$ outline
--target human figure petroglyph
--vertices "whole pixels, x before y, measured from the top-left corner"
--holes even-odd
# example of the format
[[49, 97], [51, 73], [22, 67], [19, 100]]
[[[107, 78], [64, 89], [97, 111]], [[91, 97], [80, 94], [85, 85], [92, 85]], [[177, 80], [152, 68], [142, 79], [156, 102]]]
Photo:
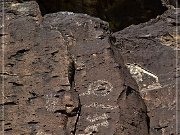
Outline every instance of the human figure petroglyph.
[[80, 96], [91, 95], [91, 94], [99, 96], [106, 96], [107, 95], [112, 91], [113, 87], [111, 83], [107, 81], [103, 80], [98, 80], [94, 82], [89, 85], [88, 90], [87, 92], [80, 94]]

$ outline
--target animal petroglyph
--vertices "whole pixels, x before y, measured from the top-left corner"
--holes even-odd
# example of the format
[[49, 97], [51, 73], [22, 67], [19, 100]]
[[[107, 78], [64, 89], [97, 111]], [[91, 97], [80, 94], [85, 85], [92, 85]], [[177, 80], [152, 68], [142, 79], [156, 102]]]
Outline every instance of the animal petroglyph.
[[87, 118], [87, 120], [91, 122], [95, 122], [101, 120], [107, 120], [108, 119], [108, 115], [104, 113], [102, 115], [98, 116], [97, 114], [91, 117], [90, 114]]
[[126, 66], [130, 69], [130, 73], [132, 74], [135, 79], [136, 76], [137, 80], [142, 81], [143, 81], [142, 79], [143, 77], [142, 78], [143, 74], [146, 74], [156, 79], [156, 82], [159, 82], [158, 78], [159, 77], [155, 75], [144, 69], [138, 65], [136, 64], [126, 64]]
[[[132, 77], [136, 80], [136, 82], [139, 84], [143, 82], [143, 76], [147, 75], [148, 76], [152, 78], [154, 78], [155, 81], [150, 84], [145, 88], [140, 89], [144, 91], [149, 90], [157, 89], [161, 88], [161, 85], [160, 85], [158, 76], [155, 75], [149, 71], [148, 71], [144, 69], [140, 66], [136, 64], [127, 64], [125, 65], [129, 68], [131, 75], [132, 73]], [[146, 84], [142, 84], [145, 85], [146, 87]]]
[[54, 98], [54, 95], [52, 94], [48, 95], [46, 95], [46, 105], [45, 106], [47, 110], [48, 111], [52, 112], [55, 111], [55, 108], [58, 102], [58, 99]]
[[88, 88], [88, 91], [84, 93], [80, 94], [80, 96], [89, 95], [94, 94], [92, 95], [102, 96], [106, 96], [107, 95], [112, 91], [113, 87], [111, 83], [107, 81], [103, 80], [99, 80], [97, 81], [96, 81], [90, 84]]

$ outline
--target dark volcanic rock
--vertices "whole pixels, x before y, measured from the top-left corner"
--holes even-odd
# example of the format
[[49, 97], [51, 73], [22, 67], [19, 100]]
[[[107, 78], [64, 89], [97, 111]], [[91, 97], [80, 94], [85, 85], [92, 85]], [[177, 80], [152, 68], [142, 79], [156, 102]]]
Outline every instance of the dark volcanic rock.
[[[8, 3], [5, 7], [5, 25], [1, 27], [1, 37], [5, 51], [1, 50], [1, 56], [4, 56], [0, 63], [3, 67], [0, 72], [1, 81], [0, 86], [5, 89], [1, 93], [0, 107], [2, 112], [4, 108], [4, 115], [0, 115], [0, 120], [4, 126], [4, 131], [0, 131], [1, 134], [14, 135], [22, 134], [33, 135], [68, 135], [72, 134], [81, 135], [145, 135], [149, 135], [149, 121], [146, 106], [138, 91], [138, 87], [136, 82], [131, 76], [124, 64], [123, 59], [120, 54], [113, 49], [108, 37], [110, 36], [108, 23], [96, 18], [82, 14], [76, 14], [69, 12], [61, 12], [53, 14], [49, 14], [42, 18], [38, 6], [36, 2], [27, 2], [23, 3]], [[3, 20], [3, 14], [1, 11], [0, 16]]]
[[[179, 9], [175, 13], [175, 9], [171, 9], [166, 12], [161, 16], [146, 23], [140, 24], [136, 26], [131, 26], [125, 29], [114, 34], [111, 40], [115, 44], [113, 48], [116, 57], [118, 57], [119, 53], [123, 56], [124, 61], [130, 72], [137, 82], [139, 86], [140, 92], [145, 100], [148, 108], [148, 113], [150, 117], [150, 130], [152, 135], [164, 135], [175, 134], [175, 122], [176, 118], [175, 110], [177, 106], [177, 102], [180, 103], [180, 102], [175, 99], [180, 95], [176, 95], [179, 85], [179, 61], [179, 50], [180, 48], [178, 43], [180, 38], [178, 30], [179, 28]], [[177, 21], [176, 16], [178, 16]]]
[[87, 15], [80, 14], [76, 14], [69, 12], [58, 12], [60, 13], [50, 14], [44, 17], [43, 25], [60, 31], [63, 35], [67, 42], [68, 49], [74, 62], [75, 73], [74, 74], [74, 89], [79, 93], [81, 105], [81, 109], [79, 119], [76, 126], [76, 135], [88, 135], [92, 134], [103, 135], [114, 135], [112, 134], [121, 135], [130, 135], [132, 134], [137, 135], [141, 134], [146, 135], [148, 134], [148, 118], [146, 114], [146, 107], [142, 99], [137, 91], [137, 86], [133, 79], [131, 78], [123, 64], [123, 59], [119, 59], [120, 63], [118, 65], [115, 61], [109, 40], [108, 24], [100, 19], [94, 18]]
[[[71, 67], [71, 59], [70, 59], [65, 41], [60, 32], [55, 30], [51, 30], [42, 26], [38, 6], [36, 2], [26, 2], [28, 3], [16, 4], [10, 4], [5, 11], [5, 31], [1, 31], [1, 39], [4, 38], [4, 61], [0, 60], [0, 66], [4, 65], [4, 69], [0, 70], [1, 80], [4, 79], [4, 82], [1, 81], [1, 87], [4, 87], [4, 91], [1, 92], [1, 98], [0, 102], [1, 112], [4, 106], [4, 116], [0, 114], [0, 121], [4, 123], [4, 134], [9, 135], [19, 135], [17, 134], [35, 135], [50, 134], [63, 135], [67, 134], [68, 130], [75, 128], [76, 115], [79, 107], [79, 101], [78, 94], [71, 88], [71, 84], [69, 76], [69, 67]], [[0, 134], [3, 134], [2, 127]], [[1, 57], [3, 52], [1, 49]], [[2, 12], [1, 17], [2, 19]]]

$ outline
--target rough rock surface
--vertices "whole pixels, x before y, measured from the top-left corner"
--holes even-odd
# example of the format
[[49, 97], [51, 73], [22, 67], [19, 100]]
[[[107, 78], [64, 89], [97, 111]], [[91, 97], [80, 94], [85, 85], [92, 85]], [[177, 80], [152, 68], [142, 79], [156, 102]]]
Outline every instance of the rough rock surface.
[[[113, 45], [109, 42], [108, 24], [102, 20], [82, 14], [75, 14], [68, 12], [61, 12], [54, 14], [50, 14], [42, 18], [36, 2], [27, 2], [23, 3], [7, 3], [5, 10], [5, 26], [1, 25], [1, 39], [5, 48], [1, 52], [2, 57], [4, 52], [4, 58], [1, 59], [0, 64], [3, 67], [0, 72], [1, 82], [0, 84], [2, 88], [0, 105], [1, 111], [4, 109], [4, 115], [0, 115], [0, 120], [4, 126], [4, 131], [1, 129], [0, 133], [8, 135], [28, 134], [29, 135], [68, 135], [72, 134], [81, 135], [140, 135], [138, 134], [148, 135], [149, 123], [147, 113], [146, 106], [138, 91], [138, 87], [136, 83], [132, 78], [124, 65], [122, 58], [115, 60], [111, 46]], [[1, 11], [0, 16], [2, 20], [3, 15]]]
[[118, 56], [118, 52], [122, 54], [125, 64], [129, 68], [130, 72], [137, 82], [139, 86], [140, 92], [144, 99], [147, 105], [148, 109], [148, 114], [150, 118], [150, 131], [151, 135], [174, 135], [176, 127], [176, 119], [180, 119], [176, 115], [176, 108], [177, 102], [180, 103], [180, 101], [177, 101], [177, 97], [180, 97], [176, 93], [179, 87], [179, 71], [178, 67], [180, 66], [179, 61], [180, 57], [179, 52], [180, 47], [179, 46], [180, 37], [178, 31], [180, 22], [179, 17], [177, 21], [175, 16], [179, 16], [179, 10], [175, 11], [175, 9], [170, 9], [161, 16], [159, 16], [155, 19], [153, 19], [146, 23], [140, 24], [136, 26], [131, 26], [112, 35], [115, 36], [111, 38], [111, 42], [115, 42], [114, 49], [117, 58]]
[[[104, 22], [99, 19], [91, 17], [87, 15], [79, 14], [75, 14], [68, 12], [59, 13], [51, 14], [44, 16], [44, 25], [50, 25], [49, 27], [59, 30], [64, 36], [67, 42], [68, 47], [72, 58], [74, 62], [75, 73], [74, 74], [74, 89], [79, 93], [81, 105], [80, 117], [76, 126], [76, 135], [87, 135], [91, 134], [108, 135], [114, 134], [118, 135], [123, 134], [127, 135], [134, 134], [148, 134], [148, 118], [146, 114], [146, 107], [137, 90], [136, 84], [131, 77], [127, 78], [124, 74], [126, 70], [125, 69], [123, 63], [123, 59], [120, 59], [121, 63], [117, 64], [113, 57], [111, 46], [109, 42], [108, 33], [108, 24]], [[126, 83], [129, 81], [130, 83]]]
[[[1, 87], [4, 87], [4, 92], [2, 92], [1, 99], [0, 108], [4, 107], [4, 117], [0, 114], [1, 120], [4, 124], [5, 135], [11, 135], [26, 134], [30, 135], [59, 134], [66, 134], [68, 128], [74, 128], [74, 123], [71, 123], [71, 119], [75, 118], [79, 107], [79, 101], [78, 94], [73, 90], [71, 90], [71, 83], [69, 77], [69, 68], [71, 65], [71, 60], [69, 57], [67, 47], [64, 39], [59, 31], [51, 30], [41, 25], [41, 21], [39, 18], [40, 14], [37, 3], [33, 2], [26, 2], [28, 3], [16, 4], [11, 4], [5, 11], [5, 32], [1, 31], [1, 36], [4, 40], [4, 57], [5, 55], [4, 62], [1, 58], [1, 66], [4, 65], [5, 70], [0, 72], [1, 76], [1, 80], [4, 79], [4, 82], [1, 81]], [[1, 49], [1, 56], [3, 51]]]

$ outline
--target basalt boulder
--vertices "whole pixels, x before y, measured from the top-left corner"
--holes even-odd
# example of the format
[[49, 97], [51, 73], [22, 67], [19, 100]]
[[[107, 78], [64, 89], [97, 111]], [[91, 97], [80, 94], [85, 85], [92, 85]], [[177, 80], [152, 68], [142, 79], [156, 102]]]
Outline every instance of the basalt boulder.
[[0, 72], [2, 90], [0, 107], [3, 115], [0, 116], [0, 120], [4, 126], [0, 132], [9, 135], [25, 134], [40, 135], [59, 135], [81, 134], [112, 135], [114, 134], [119, 135], [123, 134], [128, 135], [132, 134], [137, 135], [141, 134], [145, 135], [149, 135], [149, 121], [146, 106], [138, 90], [138, 85], [132, 77], [124, 64], [122, 57], [116, 60], [113, 53], [112, 44], [109, 40], [110, 35], [108, 23], [96, 18], [82, 14], [76, 14], [69, 12], [61, 12], [53, 14], [49, 14], [43, 17], [41, 16], [40, 11], [36, 2], [26, 2], [22, 3], [8, 3], [5, 7], [5, 17], [1, 11], [0, 17], [5, 19], [5, 25], [1, 26], [1, 36], [3, 48], [0, 55], [4, 56], [0, 61], [2, 68]]
[[179, 17], [179, 9], [170, 9], [163, 14], [154, 19], [153, 19], [148, 22], [137, 25], [133, 25], [121, 31], [114, 33], [110, 41], [114, 43], [113, 49], [116, 57], [118, 60], [119, 54], [123, 57], [125, 64], [134, 78], [138, 84], [141, 94], [147, 105], [148, 110], [148, 114], [150, 118], [150, 133], [153, 135], [173, 135], [177, 133], [176, 130], [180, 127], [176, 127], [176, 121], [178, 121], [179, 110], [176, 114], [176, 110], [179, 106], [179, 97], [178, 93], [179, 83], [179, 61], [180, 57], [179, 52], [179, 44], [180, 38], [178, 30], [180, 22]]
[[57, 30], [62, 33], [63, 36], [66, 40], [69, 52], [73, 61], [74, 66], [74, 88], [78, 93], [80, 97], [81, 109], [79, 113], [79, 118], [76, 127], [76, 135], [87, 135], [91, 134], [98, 135], [122, 135], [120, 134], [130, 135], [132, 134], [137, 135], [141, 134], [146, 135], [148, 134], [149, 125], [149, 121], [146, 110], [146, 106], [138, 91], [138, 88], [136, 83], [124, 65], [122, 57], [119, 57], [119, 64], [114, 57], [111, 41], [109, 42], [110, 33], [108, 23], [101, 20], [97, 18], [92, 17], [88, 15], [80, 14], [75, 14], [71, 12], [57, 12], [59, 13], [49, 14], [44, 16], [43, 25]]
[[[3, 67], [0, 72], [2, 92], [1, 93], [1, 101], [0, 105], [1, 111], [0, 120], [5, 127], [1, 128], [0, 134], [12, 135], [25, 134], [32, 135], [57, 134], [66, 135], [69, 130], [73, 130], [77, 117], [76, 115], [80, 107], [79, 98], [78, 94], [71, 87], [71, 81], [69, 75], [70, 73], [71, 61], [65, 41], [62, 35], [59, 31], [50, 29], [43, 26], [41, 22], [42, 17], [40, 11], [36, 2], [28, 2], [24, 3], [9, 3], [5, 9], [5, 25], [1, 27], [1, 37], [4, 50], [1, 50], [1, 56], [4, 56], [0, 63]], [[4, 15], [1, 11], [1, 20]]]

